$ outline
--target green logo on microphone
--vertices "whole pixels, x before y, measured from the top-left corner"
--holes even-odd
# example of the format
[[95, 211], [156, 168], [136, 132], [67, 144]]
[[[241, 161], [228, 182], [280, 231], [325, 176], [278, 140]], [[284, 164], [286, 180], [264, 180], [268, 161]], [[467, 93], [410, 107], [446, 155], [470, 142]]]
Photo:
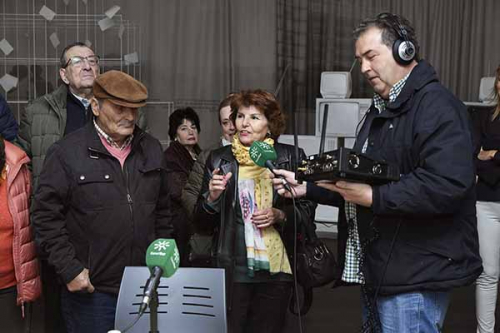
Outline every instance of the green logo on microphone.
[[146, 263], [149, 268], [157, 266], [162, 268], [163, 272], [162, 276], [167, 277], [171, 276], [177, 269], [179, 267], [180, 257], [176, 244], [175, 240], [171, 239], [157, 239], [152, 243], [148, 246], [146, 257]]
[[170, 247], [170, 243], [168, 241], [164, 240], [163, 240], [156, 243], [154, 245], [154, 249], [158, 251], [163, 251]]

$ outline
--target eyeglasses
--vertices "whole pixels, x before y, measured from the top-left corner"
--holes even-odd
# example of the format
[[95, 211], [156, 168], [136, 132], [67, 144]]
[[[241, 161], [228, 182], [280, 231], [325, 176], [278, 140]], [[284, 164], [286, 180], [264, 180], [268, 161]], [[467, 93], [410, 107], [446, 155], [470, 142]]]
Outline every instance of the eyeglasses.
[[95, 66], [99, 64], [99, 60], [100, 60], [99, 56], [95, 55], [92, 55], [87, 57], [75, 56], [71, 57], [67, 62], [63, 68], [67, 68], [70, 64], [74, 67], [79, 68], [83, 66], [84, 66], [84, 62], [87, 61], [90, 66]]

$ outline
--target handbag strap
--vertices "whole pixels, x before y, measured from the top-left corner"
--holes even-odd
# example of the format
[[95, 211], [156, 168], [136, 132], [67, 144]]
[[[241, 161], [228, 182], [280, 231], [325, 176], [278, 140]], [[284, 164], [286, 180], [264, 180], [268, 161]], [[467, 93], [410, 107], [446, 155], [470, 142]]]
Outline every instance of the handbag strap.
[[[312, 305], [313, 301], [313, 288], [305, 288], [299, 284], [296, 284], [302, 288], [303, 292], [302, 304], [296, 304], [297, 301], [296, 288], [293, 288], [293, 292], [291, 301], [289, 304], [289, 310], [293, 315], [297, 316], [300, 314], [302, 316], [306, 315], [309, 311]], [[314, 241], [318, 239], [315, 230], [314, 217], [313, 220], [308, 222], [301, 225], [301, 232], [303, 235], [299, 241], [304, 247], [307, 241], [308, 242]]]
[[304, 240], [305, 242], [309, 242], [314, 241], [318, 239], [318, 237], [315, 230], [316, 227], [313, 220], [311, 222], [303, 224]]

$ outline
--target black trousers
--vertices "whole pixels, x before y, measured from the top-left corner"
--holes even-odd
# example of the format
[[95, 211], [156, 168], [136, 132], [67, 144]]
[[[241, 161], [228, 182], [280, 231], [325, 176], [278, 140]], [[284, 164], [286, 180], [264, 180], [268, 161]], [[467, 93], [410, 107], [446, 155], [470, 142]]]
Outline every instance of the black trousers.
[[0, 320], [1, 324], [0, 332], [19, 333], [31, 332], [31, 304], [25, 304], [25, 318], [22, 318], [22, 311], [20, 306], [17, 306], [16, 301], [17, 295], [16, 286], [0, 290]]
[[172, 201], [172, 206], [177, 208], [173, 210], [177, 212], [172, 219], [172, 222], [174, 229], [173, 235], [172, 235], [176, 242], [180, 257], [180, 267], [189, 267], [191, 266], [189, 258], [190, 248], [189, 241], [192, 233], [190, 229], [190, 224], [186, 217], [182, 215], [183, 209], [182, 207], [177, 207], [179, 204]]
[[45, 260], [41, 260], [41, 271], [42, 293], [42, 304], [44, 315], [44, 328], [46, 333], [66, 333], [66, 329], [64, 323], [61, 310], [61, 288], [66, 286], [60, 285], [59, 279], [53, 267]]
[[278, 282], [250, 283], [234, 283], [232, 294], [232, 307], [228, 315], [229, 329], [229, 333], [281, 333], [284, 326], [287, 312], [292, 292], [292, 282]]

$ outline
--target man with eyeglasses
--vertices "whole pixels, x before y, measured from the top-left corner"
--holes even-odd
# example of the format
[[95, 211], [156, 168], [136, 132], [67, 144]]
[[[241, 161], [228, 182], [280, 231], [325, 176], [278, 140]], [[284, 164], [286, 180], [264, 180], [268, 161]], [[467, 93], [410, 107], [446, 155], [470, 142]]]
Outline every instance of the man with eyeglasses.
[[92, 87], [95, 79], [99, 72], [99, 57], [87, 46], [79, 41], [65, 47], [61, 54], [59, 74], [64, 84], [52, 92], [38, 98], [30, 103], [21, 118], [18, 140], [22, 147], [31, 158], [34, 190], [36, 189], [46, 153], [49, 147], [64, 136], [84, 126], [91, 116], [91, 112], [89, 107], [92, 96]]
[[[30, 157], [33, 177], [33, 191], [38, 187], [38, 180], [48, 148], [64, 136], [84, 126], [92, 118], [92, 112], [90, 106], [90, 101], [93, 96], [92, 89], [94, 81], [100, 70], [99, 64], [100, 60], [99, 56], [95, 55], [92, 49], [82, 42], [76, 42], [65, 47], [61, 53], [59, 75], [64, 84], [54, 91], [32, 101], [25, 111], [21, 118], [19, 133], [17, 138], [20, 145]], [[138, 126], [147, 131], [145, 114], [139, 112]]]
[[[38, 98], [31, 102], [22, 115], [17, 139], [20, 145], [26, 152], [31, 159], [33, 193], [35, 192], [46, 154], [51, 145], [70, 133], [84, 126], [92, 118], [92, 112], [90, 106], [90, 101], [93, 96], [92, 89], [94, 81], [99, 73], [99, 57], [94, 54], [93, 50], [83, 43], [75, 42], [65, 47], [61, 54], [59, 74], [63, 84], [54, 91]], [[41, 265], [41, 273], [43, 292], [44, 324], [45, 332], [65, 332], [60, 306], [60, 295], [61, 285], [53, 268], [47, 262], [45, 253], [40, 253]]]

